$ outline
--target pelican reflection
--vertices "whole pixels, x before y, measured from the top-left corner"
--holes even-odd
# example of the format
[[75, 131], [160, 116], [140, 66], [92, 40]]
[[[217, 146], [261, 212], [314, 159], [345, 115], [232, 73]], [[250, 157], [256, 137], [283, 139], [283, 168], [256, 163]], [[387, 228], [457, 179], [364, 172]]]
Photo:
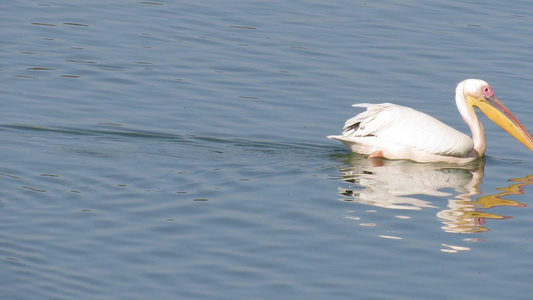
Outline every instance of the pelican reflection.
[[[510, 218], [510, 216], [504, 216], [486, 211], [497, 206], [521, 207], [526, 205], [503, 197], [523, 194], [523, 186], [533, 184], [533, 174], [523, 178], [509, 179], [513, 183], [506, 187], [498, 189], [500, 193], [493, 195], [483, 195], [480, 186], [484, 176], [484, 168], [485, 160], [481, 159], [465, 165], [455, 165], [443, 163], [425, 164], [402, 160], [391, 160], [371, 159], [358, 155], [348, 155], [345, 162], [348, 166], [338, 169], [342, 175], [339, 179], [349, 183], [348, 188], [340, 187], [338, 192], [342, 200], [391, 209], [411, 210], [432, 209], [441, 209], [437, 214], [443, 224], [442, 229], [447, 232], [460, 233], [469, 233], [482, 232], [489, 229], [485, 226], [488, 219], [500, 220]], [[442, 203], [438, 201], [430, 201], [434, 198], [446, 198], [447, 202], [446, 208], [442, 209]]]

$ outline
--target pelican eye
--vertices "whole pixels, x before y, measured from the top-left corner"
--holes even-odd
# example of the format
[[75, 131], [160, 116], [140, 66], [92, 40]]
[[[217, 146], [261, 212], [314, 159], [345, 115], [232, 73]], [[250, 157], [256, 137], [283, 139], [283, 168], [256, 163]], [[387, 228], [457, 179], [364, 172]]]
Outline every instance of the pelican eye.
[[482, 93], [485, 98], [488, 97], [493, 97], [494, 95], [494, 93], [491, 87], [489, 86], [483, 86], [482, 89]]

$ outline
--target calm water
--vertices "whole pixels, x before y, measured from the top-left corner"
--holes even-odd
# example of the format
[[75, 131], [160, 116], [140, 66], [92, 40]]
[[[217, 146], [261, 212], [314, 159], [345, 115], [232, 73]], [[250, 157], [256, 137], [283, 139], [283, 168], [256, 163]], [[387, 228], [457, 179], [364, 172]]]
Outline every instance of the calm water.
[[414, 107], [468, 133], [454, 105], [453, 92], [456, 83], [471, 76], [489, 81], [502, 101], [532, 131], [533, 7], [528, 1], [451, 2], [447, 1], [362, 2], [342, 1], [327, 4], [320, 1], [125, 1], [5, 1], [1, 6], [0, 68], [2, 99], [0, 130], [2, 162], [0, 166], [0, 293], [3, 299], [522, 299], [529, 299], [532, 293], [533, 154], [493, 124], [485, 122], [489, 145], [487, 159], [465, 166], [386, 161], [379, 165], [349, 153], [340, 143], [325, 139], [326, 135], [339, 133], [345, 120], [358, 112], [349, 105], [359, 102], [393, 102]]

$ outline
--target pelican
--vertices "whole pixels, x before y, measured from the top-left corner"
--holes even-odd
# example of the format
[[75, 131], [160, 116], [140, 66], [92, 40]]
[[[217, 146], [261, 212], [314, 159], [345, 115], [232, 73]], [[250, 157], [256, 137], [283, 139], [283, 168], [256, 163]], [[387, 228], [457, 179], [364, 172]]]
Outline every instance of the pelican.
[[477, 79], [466, 79], [457, 85], [455, 95], [456, 104], [460, 114], [472, 132], [472, 138], [426, 114], [410, 108], [389, 103], [373, 104], [365, 103], [355, 104], [351, 106], [367, 108], [365, 111], [346, 121], [342, 135], [332, 135], [327, 138], [339, 140], [354, 152], [367, 155], [371, 158], [404, 159], [420, 162], [444, 162], [464, 164], [484, 156], [486, 146], [485, 131], [476, 114], [474, 107], [476, 107], [490, 119], [527, 147], [533, 151], [533, 139], [529, 133], [524, 127], [497, 98], [492, 88], [487, 82]]

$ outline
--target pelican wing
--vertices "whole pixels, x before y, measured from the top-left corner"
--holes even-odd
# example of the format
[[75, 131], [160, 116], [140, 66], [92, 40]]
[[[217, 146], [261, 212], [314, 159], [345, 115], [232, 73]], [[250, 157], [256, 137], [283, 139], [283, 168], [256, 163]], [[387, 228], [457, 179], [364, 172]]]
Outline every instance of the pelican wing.
[[367, 110], [346, 121], [342, 135], [345, 138], [353, 138], [354, 141], [365, 143], [365, 137], [372, 143], [376, 144], [385, 145], [397, 146], [409, 149], [420, 151], [431, 154], [460, 157], [468, 155], [472, 150], [474, 145], [472, 139], [466, 135], [452, 128], [438, 120], [426, 114], [410, 108], [389, 103], [375, 104], [362, 103], [364, 104], [354, 104], [353, 107], [362, 107], [367, 108]]

